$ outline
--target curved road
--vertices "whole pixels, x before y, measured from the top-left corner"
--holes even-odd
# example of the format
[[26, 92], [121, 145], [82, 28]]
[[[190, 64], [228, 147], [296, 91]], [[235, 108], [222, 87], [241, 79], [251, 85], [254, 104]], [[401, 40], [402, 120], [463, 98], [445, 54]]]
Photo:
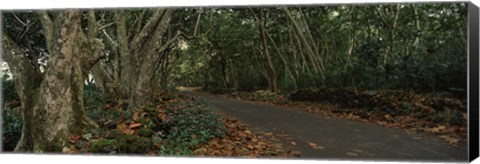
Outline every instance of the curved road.
[[[286, 132], [295, 140], [296, 144], [295, 148], [300, 151], [301, 158], [329, 159], [370, 160], [441, 161], [447, 162], [466, 162], [468, 158], [466, 143], [459, 147], [452, 146], [437, 137], [426, 134], [408, 134], [400, 129], [389, 128], [348, 120], [333, 118], [326, 118], [312, 114], [296, 111], [286, 109], [282, 107], [259, 103], [247, 102], [210, 96], [201, 95], [197, 95], [190, 92], [189, 94], [201, 97], [207, 102], [213, 105], [218, 110], [247, 124], [252, 128], [261, 131], [271, 131], [277, 134], [279, 133]], [[314, 149], [307, 143], [315, 143], [323, 148]], [[292, 145], [287, 141], [283, 141], [284, 145]]]

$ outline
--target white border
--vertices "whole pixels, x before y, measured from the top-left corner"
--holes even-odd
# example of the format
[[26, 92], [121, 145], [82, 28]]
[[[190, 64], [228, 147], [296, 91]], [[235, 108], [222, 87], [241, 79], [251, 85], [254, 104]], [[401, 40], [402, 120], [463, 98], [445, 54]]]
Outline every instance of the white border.
[[[146, 164], [157, 163], [176, 164], [181, 163], [196, 164], [200, 163], [217, 164], [263, 164], [267, 163], [282, 164], [306, 164], [331, 163], [337, 164], [358, 163], [363, 163], [368, 164], [373, 163], [394, 164], [401, 163], [396, 161], [388, 162], [360, 161], [341, 161], [319, 160], [298, 159], [296, 160], [268, 159], [253, 159], [231, 158], [187, 158], [165, 157], [132, 156], [112, 156], [66, 155], [34, 155], [12, 154], [0, 154], [0, 159], [2, 163], [23, 163], [26, 161], [33, 163], [43, 163], [43, 162], [51, 164], [86, 164], [95, 163], [110, 164], [108, 163], [117, 164]], [[439, 164], [432, 162], [411, 162], [405, 161], [411, 164]]]

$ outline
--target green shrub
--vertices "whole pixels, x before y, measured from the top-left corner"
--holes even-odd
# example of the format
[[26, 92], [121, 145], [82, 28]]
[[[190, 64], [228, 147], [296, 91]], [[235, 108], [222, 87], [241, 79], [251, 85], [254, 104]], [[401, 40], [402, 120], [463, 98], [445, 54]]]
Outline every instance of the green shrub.
[[99, 90], [93, 85], [85, 85], [84, 88], [84, 105], [86, 110], [88, 110], [101, 106], [105, 104], [105, 102]]
[[6, 104], [12, 107], [20, 106], [20, 102], [18, 94], [17, 94], [14, 81], [11, 79], [9, 79], [9, 75], [4, 72], [2, 79], [2, 86], [3, 100], [4, 104]]
[[117, 141], [110, 139], [100, 139], [92, 144], [88, 149], [89, 152], [96, 153], [111, 153], [116, 151], [117, 149], [115, 142]]
[[211, 107], [204, 102], [197, 100], [187, 100], [189, 101], [184, 101], [173, 103], [166, 108], [167, 119], [163, 124], [167, 129], [166, 134], [163, 138], [159, 153], [167, 155], [192, 155], [191, 150], [200, 144], [204, 144], [209, 140], [215, 137], [223, 137], [225, 134], [225, 128], [223, 124], [219, 119], [219, 116], [212, 111]]
[[[166, 110], [168, 116], [168, 120], [167, 124], [171, 126], [170, 132], [175, 132], [179, 130], [185, 130], [189, 133], [202, 136], [204, 133], [206, 131], [216, 137], [220, 137], [224, 135], [224, 131], [225, 129], [223, 125], [219, 120], [219, 117], [209, 108], [212, 108], [205, 103], [198, 101], [189, 101], [188, 104], [180, 104], [174, 105]], [[177, 108], [184, 105], [188, 105], [182, 109]]]
[[[162, 98], [162, 103], [167, 105], [159, 109], [158, 104], [148, 106], [142, 109], [142, 116], [135, 120], [132, 120], [133, 115], [131, 111], [124, 111], [116, 109], [102, 109], [98, 108], [87, 111], [100, 126], [105, 131], [101, 137], [94, 142], [87, 146], [87, 150], [94, 153], [134, 153], [143, 154], [155, 151], [162, 155], [193, 155], [191, 151], [200, 144], [206, 143], [211, 139], [215, 137], [221, 137], [225, 135], [225, 128], [218, 115], [215, 114], [209, 105], [202, 101], [184, 96], [170, 96]], [[142, 127], [135, 129], [133, 134], [126, 134], [119, 130], [116, 126], [121, 121], [141, 123]]]
[[3, 145], [3, 150], [6, 151], [13, 151], [15, 147], [21, 136], [22, 125], [22, 121], [21, 117], [20, 110], [16, 109], [4, 108], [3, 113], [3, 123], [2, 127], [3, 127], [2, 131], [3, 139], [2, 137]]

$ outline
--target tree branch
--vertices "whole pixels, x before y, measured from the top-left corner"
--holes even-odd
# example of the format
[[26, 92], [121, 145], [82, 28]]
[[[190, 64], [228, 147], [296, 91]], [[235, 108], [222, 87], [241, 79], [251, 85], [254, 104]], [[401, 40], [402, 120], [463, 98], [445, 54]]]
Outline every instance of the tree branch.
[[154, 14], [153, 15], [142, 29], [134, 38], [132, 42], [132, 47], [135, 49], [137, 49], [141, 47], [142, 45], [142, 43], [147, 42], [145, 41], [149, 39], [148, 38], [152, 37], [152, 33], [156, 28], [160, 21], [163, 16], [169, 9], [165, 9], [167, 10], [156, 10]]
[[38, 14], [39, 19], [42, 25], [42, 29], [45, 37], [46, 39], [47, 48], [50, 54], [51, 53], [54, 51], [53, 45], [54, 47], [53, 42], [55, 41], [54, 34], [55, 28], [53, 23], [47, 11], [39, 11]]

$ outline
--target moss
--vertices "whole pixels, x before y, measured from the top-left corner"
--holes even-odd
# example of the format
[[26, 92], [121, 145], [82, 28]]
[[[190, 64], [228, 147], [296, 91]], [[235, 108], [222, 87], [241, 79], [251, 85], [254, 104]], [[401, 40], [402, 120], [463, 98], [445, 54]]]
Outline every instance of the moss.
[[130, 135], [126, 135], [121, 133], [119, 135], [115, 136], [115, 139], [117, 143], [118, 148], [120, 151], [121, 152], [125, 152], [127, 150], [127, 146], [130, 145], [128, 144], [135, 140], [134, 136]]
[[148, 128], [142, 128], [138, 130], [138, 134], [143, 137], [149, 137], [153, 135], [154, 133], [154, 131]]
[[[61, 131], [57, 132], [53, 139], [50, 141], [49, 141], [44, 137], [37, 137], [39, 138], [35, 140], [36, 142], [34, 146], [34, 151], [37, 152], [62, 152], [63, 148], [65, 147], [69, 147], [71, 146], [69, 142], [66, 141], [68, 141], [68, 137], [64, 130], [59, 130]], [[45, 134], [41, 135], [39, 136], [45, 136], [43, 135]]]
[[127, 148], [127, 152], [130, 153], [144, 153], [148, 152], [152, 144], [149, 138], [143, 137], [141, 137], [134, 140], [130, 143], [128, 144]]
[[144, 110], [148, 113], [156, 113], [157, 111], [155, 110], [158, 110], [152, 107], [146, 107]]
[[116, 150], [116, 145], [115, 140], [111, 139], [102, 139], [95, 142], [90, 146], [88, 147], [88, 151], [94, 153], [109, 153]]
[[152, 122], [149, 118], [140, 118], [138, 121], [139, 123], [146, 124], [148, 125], [151, 121]]
[[116, 138], [117, 137], [123, 135], [118, 129], [113, 129], [115, 130], [108, 131], [106, 134], [105, 138], [110, 139]]

